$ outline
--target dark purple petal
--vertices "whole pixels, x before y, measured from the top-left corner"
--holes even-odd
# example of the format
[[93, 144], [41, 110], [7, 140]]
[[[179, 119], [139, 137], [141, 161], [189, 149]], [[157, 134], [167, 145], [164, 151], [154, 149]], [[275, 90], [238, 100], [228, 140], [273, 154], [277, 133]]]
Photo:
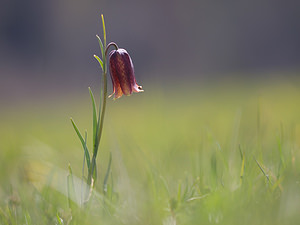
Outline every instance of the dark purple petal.
[[115, 94], [115, 98], [119, 98], [120, 97], [124, 94], [125, 95], [131, 95], [133, 91], [134, 92], [139, 92], [143, 91], [141, 87], [142, 86], [138, 86], [135, 79], [133, 63], [129, 55], [125, 49], [117, 49], [119, 50], [114, 50], [110, 52], [109, 57], [109, 65], [111, 77], [113, 84], [113, 94]]

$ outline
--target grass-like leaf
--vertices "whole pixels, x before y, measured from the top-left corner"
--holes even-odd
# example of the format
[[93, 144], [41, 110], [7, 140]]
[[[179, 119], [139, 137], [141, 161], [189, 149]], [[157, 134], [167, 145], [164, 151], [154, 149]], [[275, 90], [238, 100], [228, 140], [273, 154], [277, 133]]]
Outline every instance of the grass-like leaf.
[[90, 87], [88, 88], [89, 90], [90, 96], [92, 101], [93, 115], [93, 146], [95, 146], [96, 139], [97, 125], [98, 121], [97, 123], [97, 116], [96, 105], [93, 93]]
[[90, 169], [90, 157], [88, 149], [86, 143], [83, 138], [75, 123], [72, 118], [70, 119], [75, 131], [77, 134], [82, 144], [84, 151], [86, 159], [88, 169], [89, 167]]
[[94, 59], [95, 57], [96, 59], [99, 63], [103, 71], [103, 61], [96, 55], [94, 55]]
[[101, 51], [102, 57], [103, 59], [105, 56], [105, 50], [101, 39], [97, 34], [96, 36], [98, 40]]
[[103, 14], [101, 14], [102, 23], [103, 27], [103, 33], [104, 47], [106, 47], [106, 34], [105, 23]]

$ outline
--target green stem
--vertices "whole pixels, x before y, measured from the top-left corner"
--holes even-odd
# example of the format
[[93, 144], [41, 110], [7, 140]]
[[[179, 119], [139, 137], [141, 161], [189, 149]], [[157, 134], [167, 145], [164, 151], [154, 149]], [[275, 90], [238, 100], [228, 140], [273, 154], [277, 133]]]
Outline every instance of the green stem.
[[114, 46], [117, 50], [118, 48], [117, 43], [111, 42], [106, 46], [108, 47], [104, 46], [105, 48], [105, 54], [103, 57], [103, 91], [102, 108], [103, 109], [99, 108], [99, 112], [101, 112], [99, 117], [97, 130], [96, 133], [97, 136], [94, 148], [94, 152], [93, 155], [95, 155], [95, 159], [96, 158], [102, 134], [103, 127], [104, 121], [104, 117], [106, 109], [107, 95], [107, 63], [106, 65], [107, 59], [107, 53], [110, 46]]
[[94, 179], [93, 186], [95, 183], [95, 179], [97, 178], [93, 175], [95, 174], [94, 172], [96, 169], [96, 158], [98, 151], [99, 146], [102, 134], [104, 121], [104, 117], [106, 109], [107, 89], [107, 82], [106, 63], [106, 58], [103, 58], [103, 70], [104, 70], [102, 74], [103, 76], [103, 93], [102, 98], [103, 96], [102, 103], [102, 109], [100, 105], [99, 112], [101, 112], [99, 115], [98, 124], [96, 132], [96, 139], [93, 151], [91, 166], [88, 173], [88, 178], [87, 183], [90, 187], [92, 183], [92, 176]]
[[103, 15], [102, 14], [103, 30], [104, 37], [103, 38], [104, 42], [103, 46], [105, 50], [106, 51], [102, 51], [103, 70], [102, 75], [103, 79], [102, 100], [102, 104], [99, 104], [99, 114], [95, 136], [96, 136], [94, 146], [92, 159], [90, 167], [88, 171], [88, 174], [87, 183], [90, 188], [89, 193], [93, 188], [95, 184], [96, 176], [96, 158], [102, 135], [104, 120], [105, 113], [106, 109], [107, 97], [108, 96], [107, 91], [107, 55], [108, 49], [112, 46], [114, 46], [117, 50], [118, 48], [117, 43], [111, 42], [106, 46], [106, 34], [104, 20]]
[[[103, 74], [102, 72], [103, 80], [103, 86], [102, 103], [99, 109], [99, 115], [97, 127], [96, 132], [96, 139], [93, 151], [91, 166], [88, 173], [88, 178], [87, 183], [90, 187], [92, 183], [92, 178], [94, 177], [94, 172], [96, 168], [96, 157], [98, 152], [99, 146], [101, 139], [103, 130], [105, 111], [106, 111], [107, 95], [108, 97], [107, 90], [107, 63], [106, 65], [107, 57], [107, 51], [110, 46], [115, 46], [116, 50], [118, 47], [116, 44], [112, 42], [105, 48], [105, 54], [103, 58]], [[94, 179], [95, 181], [95, 176]]]
[[113, 42], [110, 42], [107, 46], [107, 48], [105, 45], [105, 54], [103, 57], [103, 90], [102, 109], [100, 110], [99, 108], [99, 113], [101, 110], [100, 119], [99, 117], [97, 130], [96, 135], [97, 133], [97, 140], [95, 144], [94, 153], [95, 157], [95, 159], [98, 151], [98, 149], [102, 135], [103, 126], [104, 122], [104, 117], [106, 109], [107, 95], [107, 63], [106, 65], [107, 59], [107, 52], [110, 47], [110, 46], [114, 46], [117, 50], [118, 49], [118, 45]]
[[118, 45], [116, 43], [112, 42], [110, 42], [107, 46], [105, 52], [105, 57], [107, 57], [107, 53], [109, 48], [111, 47], [109, 46], [113, 46], [117, 49], [115, 50], [118, 50]]
[[[106, 48], [106, 32], [104, 19], [103, 15], [101, 15], [103, 30], [103, 42], [104, 40], [103, 47], [104, 49], [101, 48], [102, 54], [103, 68], [102, 66], [103, 71], [102, 73], [103, 79], [102, 100], [102, 104], [99, 104], [99, 118], [98, 116], [97, 126], [95, 134], [95, 139], [91, 164], [89, 168], [88, 173], [87, 183], [90, 188], [89, 193], [93, 188], [95, 184], [96, 175], [95, 170], [96, 172], [96, 158], [102, 134], [103, 127], [104, 121], [104, 117], [106, 108], [107, 90], [107, 74], [106, 55], [106, 51], [102, 51], [107, 49]], [[93, 183], [92, 181], [93, 178]]]
[[106, 109], [107, 91], [107, 81], [106, 64], [106, 60], [103, 61], [105, 61], [104, 68], [105, 72], [103, 72], [103, 92], [102, 107], [100, 116], [99, 121], [97, 136], [97, 139], [94, 151], [95, 158], [96, 157], [102, 134], [103, 127], [104, 121], [104, 117]]

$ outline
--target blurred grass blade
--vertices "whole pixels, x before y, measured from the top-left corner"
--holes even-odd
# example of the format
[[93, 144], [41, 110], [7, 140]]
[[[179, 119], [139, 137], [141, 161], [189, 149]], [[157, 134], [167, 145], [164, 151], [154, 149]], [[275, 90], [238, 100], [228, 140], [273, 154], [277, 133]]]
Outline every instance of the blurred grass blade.
[[87, 181], [89, 186], [90, 184], [90, 187], [94, 187], [96, 179], [97, 179], [97, 168], [95, 155], [93, 155], [91, 165], [89, 169], [88, 175], [88, 179]]
[[56, 215], [57, 223], [60, 225], [64, 225], [63, 221], [59, 216], [58, 211]]
[[88, 169], [89, 167], [90, 169], [90, 157], [88, 149], [86, 143], [83, 138], [75, 123], [71, 117], [71, 122], [81, 142], [83, 147], [86, 159]]
[[283, 126], [281, 122], [280, 130], [280, 134], [278, 138], [277, 139], [277, 143], [279, 152], [280, 160], [280, 166], [278, 171], [278, 175], [277, 176], [279, 177], [281, 166], [284, 168], [286, 167], [286, 165], [283, 153], [283, 145], [284, 137]]
[[112, 157], [112, 153], [110, 151], [110, 154], [108, 166], [106, 172], [106, 173], [103, 184], [103, 190], [105, 196], [107, 192], [107, 184], [111, 168]]
[[268, 182], [272, 184], [270, 180], [268, 173], [267, 175], [266, 173], [262, 167], [256, 159], [254, 156], [254, 158], [255, 160], [260, 169], [265, 177], [267, 178]]
[[241, 160], [243, 160], [244, 155], [241, 148], [241, 145], [239, 145], [239, 149]]
[[181, 192], [182, 182], [180, 181], [178, 185], [177, 198], [177, 199], [178, 204], [181, 200]]
[[163, 176], [159, 176], [159, 177], [163, 184], [164, 189], [165, 189], [168, 196], [169, 198], [171, 194], [170, 195], [170, 190], [168, 184], [166, 180]]
[[92, 101], [93, 115], [93, 146], [95, 146], [96, 137], [97, 125], [98, 121], [97, 123], [97, 116], [96, 105], [95, 101], [94, 96], [90, 87], [88, 88], [89, 90], [90, 96]]
[[101, 39], [97, 34], [96, 36], [98, 40], [101, 51], [102, 57], [102, 58], [106, 57], [104, 56], [105, 54], [105, 50]]
[[70, 164], [68, 166], [69, 173], [67, 177], [67, 182], [68, 198], [68, 205], [71, 210], [74, 211], [74, 207], [75, 205], [73, 201], [73, 199], [76, 203], [77, 202], [76, 200], [76, 196], [75, 192], [73, 176], [72, 170]]
[[245, 156], [241, 149], [242, 148], [239, 148], [240, 150], [241, 155], [242, 159], [242, 163], [240, 173], [240, 186], [242, 184], [244, 175], [245, 163]]
[[25, 211], [24, 216], [26, 224], [27, 225], [32, 225], [32, 222], [31, 217], [28, 211]]
[[282, 188], [281, 182], [283, 181], [283, 177], [282, 177], [278, 179], [277, 179], [273, 186], [272, 187], [272, 191], [273, 191], [278, 187], [281, 192], [283, 191], [283, 186]]
[[[84, 187], [84, 170], [86, 157], [84, 156], [86, 156], [84, 152], [83, 157], [82, 171], [81, 184], [81, 191], [80, 200], [80, 204], [82, 207], [84, 200], [84, 196], [83, 196], [86, 191], [83, 187]], [[87, 132], [85, 132], [85, 145], [87, 141]]]
[[183, 200], [186, 200], [188, 198], [188, 194], [194, 193], [192, 192], [194, 191], [191, 192], [189, 188], [188, 178], [186, 176], [186, 180], [185, 185], [186, 183], [185, 188], [183, 194], [184, 195], [180, 198]]
[[111, 180], [110, 178], [111, 182], [111, 185], [108, 192], [108, 196], [110, 196], [110, 200], [113, 200], [113, 196], [114, 184], [113, 179], [113, 175], [111, 172]]
[[103, 71], [103, 63], [101, 59], [96, 55], [94, 55], [94, 59], [95, 57], [96, 59], [99, 63]]
[[213, 152], [211, 156], [210, 163], [211, 163], [210, 167], [211, 165], [211, 180], [214, 187], [215, 188], [218, 182], [218, 178], [217, 163], [217, 159], [216, 152]]
[[[94, 183], [95, 183], [97, 179], [97, 165], [95, 160], [95, 166], [93, 175]], [[94, 184], [94, 185], [95, 185], [96, 184]]]

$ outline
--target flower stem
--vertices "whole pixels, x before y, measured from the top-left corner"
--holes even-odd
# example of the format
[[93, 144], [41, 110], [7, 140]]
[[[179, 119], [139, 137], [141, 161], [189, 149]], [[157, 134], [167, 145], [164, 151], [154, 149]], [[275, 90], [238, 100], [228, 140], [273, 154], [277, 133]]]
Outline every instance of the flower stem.
[[107, 51], [109, 47], [113, 45], [117, 50], [118, 46], [114, 43], [109, 43], [107, 47], [106, 46], [106, 33], [104, 20], [103, 15], [101, 15], [102, 19], [103, 29], [103, 41], [104, 39], [102, 54], [103, 67], [101, 68], [103, 69], [102, 74], [102, 83], [103, 83], [101, 104], [99, 104], [99, 114], [95, 136], [95, 142], [93, 148], [93, 154], [91, 164], [88, 173], [87, 184], [89, 185], [90, 189], [89, 191], [91, 192], [95, 184], [96, 176], [96, 159], [102, 135], [104, 120], [105, 113], [106, 109], [107, 97]]
[[103, 87], [101, 91], [101, 100], [99, 106], [99, 113], [98, 117], [96, 130], [94, 139], [93, 154], [90, 166], [88, 170], [88, 174], [87, 183], [90, 189], [88, 190], [87, 197], [87, 201], [88, 201], [94, 187], [97, 174], [96, 159], [102, 135], [104, 122], [104, 118], [106, 109], [107, 99], [108, 94], [107, 93], [107, 61], [108, 55], [107, 57], [108, 49], [112, 46], [114, 46], [117, 51], [118, 47], [116, 43], [112, 42], [110, 42], [106, 47], [106, 33], [104, 20], [103, 15], [101, 15], [102, 19], [103, 29], [103, 42], [104, 40], [103, 46], [101, 40], [99, 37], [99, 42], [101, 47], [102, 57], [102, 79]]
[[110, 46], [114, 46], [117, 50], [118, 48], [117, 43], [111, 42], [106, 46], [108, 47], [104, 46], [105, 50], [105, 54], [103, 57], [103, 95], [102, 104], [101, 115], [99, 119], [99, 129], [97, 133], [97, 144], [95, 147], [94, 151], [95, 159], [97, 154], [99, 143], [100, 145], [100, 139], [101, 139], [104, 121], [104, 117], [106, 109], [107, 95], [107, 53]]
[[109, 46], [114, 46], [117, 51], [118, 49], [118, 45], [116, 43], [112, 42], [110, 42], [107, 46], [105, 51], [105, 55], [107, 58], [108, 49], [111, 47]]
[[[96, 175], [96, 159], [102, 134], [104, 121], [104, 117], [106, 109], [107, 97], [107, 74], [106, 55], [103, 59], [103, 68], [102, 77], [103, 81], [102, 98], [102, 103], [99, 107], [99, 116], [97, 125], [96, 136], [95, 144], [94, 146], [92, 159], [90, 168], [88, 174], [87, 184], [89, 185], [91, 190], [92, 190], [95, 183]], [[92, 177], [94, 180], [94, 182], [92, 182]]]
[[107, 53], [110, 46], [114, 46], [117, 50], [118, 48], [117, 43], [111, 42], [107, 45], [107, 48], [105, 45], [105, 53], [103, 57], [103, 74], [102, 72], [103, 80], [103, 93], [102, 98], [103, 96], [102, 103], [102, 108], [99, 108], [100, 112], [101, 112], [99, 117], [97, 130], [96, 134], [97, 136], [94, 148], [94, 152], [93, 157], [94, 155], [96, 159], [96, 157], [102, 134], [103, 127], [104, 121], [104, 117], [106, 109], [107, 95]]
[[102, 75], [103, 75], [103, 92], [102, 107], [100, 117], [98, 123], [99, 123], [97, 135], [97, 140], [96, 145], [94, 150], [94, 154], [96, 158], [96, 156], [98, 151], [98, 146], [99, 146], [102, 134], [103, 127], [104, 121], [104, 117], [106, 109], [107, 89], [107, 80], [106, 63], [106, 58], [104, 61], [104, 71]]

